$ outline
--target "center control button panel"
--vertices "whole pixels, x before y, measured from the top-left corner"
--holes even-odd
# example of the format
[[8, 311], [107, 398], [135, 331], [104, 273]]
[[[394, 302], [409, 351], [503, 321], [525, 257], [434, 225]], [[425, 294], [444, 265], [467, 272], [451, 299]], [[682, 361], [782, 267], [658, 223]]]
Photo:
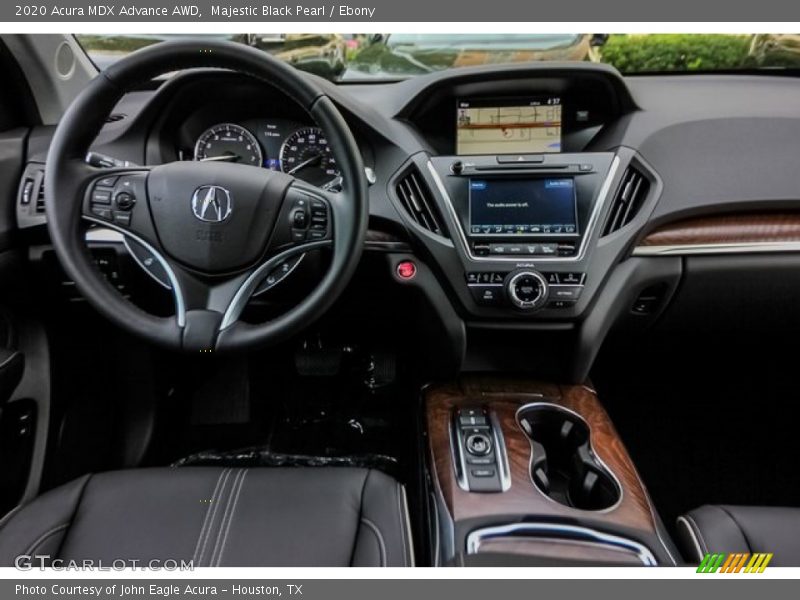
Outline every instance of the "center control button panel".
[[498, 435], [486, 409], [480, 405], [472, 407], [461, 407], [454, 412], [453, 423], [454, 434], [452, 438], [457, 447], [453, 449], [456, 462], [459, 484], [464, 490], [472, 492], [501, 492], [508, 488], [507, 477], [507, 462], [501, 436]]
[[503, 272], [495, 271], [467, 272], [465, 276], [467, 285], [476, 303], [482, 306], [515, 309], [526, 311], [533, 311], [541, 308], [554, 309], [565, 309], [574, 306], [581, 296], [585, 284], [586, 274], [577, 272], [542, 272], [526, 269]]
[[487, 243], [472, 241], [470, 243], [473, 253], [477, 256], [497, 256], [512, 257], [516, 256], [561, 257], [569, 257], [576, 255], [576, 244], [572, 242], [523, 243], [513, 242], [504, 243], [500, 242], [496, 243]]

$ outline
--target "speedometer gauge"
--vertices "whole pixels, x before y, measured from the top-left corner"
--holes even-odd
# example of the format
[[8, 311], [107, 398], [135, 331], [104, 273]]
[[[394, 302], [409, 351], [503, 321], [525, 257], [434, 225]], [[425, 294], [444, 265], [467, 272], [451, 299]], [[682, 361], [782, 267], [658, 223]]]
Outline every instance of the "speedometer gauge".
[[226, 161], [255, 166], [263, 166], [263, 155], [260, 147], [255, 137], [246, 129], [238, 125], [230, 123], [223, 123], [215, 125], [204, 132], [198, 139], [195, 146], [195, 160], [202, 161]]
[[305, 127], [295, 131], [284, 141], [280, 153], [281, 168], [284, 172], [319, 186], [329, 183], [340, 176], [332, 151], [322, 130], [317, 127]]

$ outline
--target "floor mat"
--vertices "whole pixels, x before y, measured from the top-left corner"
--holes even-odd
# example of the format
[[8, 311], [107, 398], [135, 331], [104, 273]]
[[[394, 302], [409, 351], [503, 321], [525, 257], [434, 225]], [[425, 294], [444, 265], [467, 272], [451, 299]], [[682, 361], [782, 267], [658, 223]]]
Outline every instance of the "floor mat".
[[800, 478], [797, 474], [794, 444], [797, 434], [800, 412], [795, 372], [786, 362], [790, 356], [774, 352], [783, 348], [764, 339], [764, 345], [753, 349], [732, 338], [714, 347], [692, 348], [693, 344], [683, 341], [654, 340], [636, 347], [619, 347], [603, 354], [593, 375], [600, 399], [609, 412], [667, 526], [674, 530], [675, 519], [685, 511], [709, 503], [800, 506]]

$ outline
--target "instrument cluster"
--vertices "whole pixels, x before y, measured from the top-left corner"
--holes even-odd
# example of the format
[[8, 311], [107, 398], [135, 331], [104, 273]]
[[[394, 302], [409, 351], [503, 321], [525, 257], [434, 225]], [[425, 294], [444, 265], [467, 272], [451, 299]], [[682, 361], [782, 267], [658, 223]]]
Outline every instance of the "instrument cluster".
[[340, 173], [325, 133], [319, 128], [288, 119], [251, 119], [240, 122], [219, 122], [205, 129], [197, 138], [194, 144], [192, 158], [199, 161], [228, 161], [251, 165], [284, 172], [322, 188], [332, 188], [340, 182]]

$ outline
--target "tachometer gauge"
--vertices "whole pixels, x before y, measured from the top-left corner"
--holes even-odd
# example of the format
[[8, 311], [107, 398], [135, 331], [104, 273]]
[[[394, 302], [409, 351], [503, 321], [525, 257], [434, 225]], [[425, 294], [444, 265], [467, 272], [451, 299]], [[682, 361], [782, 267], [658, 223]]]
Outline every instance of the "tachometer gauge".
[[204, 132], [198, 139], [195, 146], [195, 160], [202, 161], [226, 161], [255, 166], [263, 166], [263, 156], [262, 151], [255, 137], [246, 129], [238, 125], [229, 123], [216, 124]]
[[306, 127], [294, 131], [284, 142], [281, 148], [280, 155], [281, 168], [286, 173], [297, 177], [318, 186], [324, 186], [340, 176], [332, 151], [322, 130], [317, 127]]

